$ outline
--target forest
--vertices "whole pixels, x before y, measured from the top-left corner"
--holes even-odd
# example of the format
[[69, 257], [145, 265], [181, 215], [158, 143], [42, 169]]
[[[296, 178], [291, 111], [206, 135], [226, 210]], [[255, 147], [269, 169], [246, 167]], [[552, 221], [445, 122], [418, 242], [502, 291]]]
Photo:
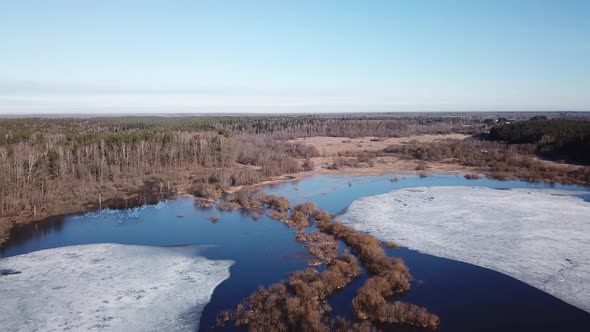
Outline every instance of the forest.
[[540, 120], [522, 121], [509, 124], [505, 124], [492, 127], [489, 134], [490, 139], [504, 141], [513, 144], [535, 144], [537, 152], [541, 155], [553, 158], [558, 158], [565, 159], [584, 164], [590, 164], [590, 125], [590, 121], [578, 121], [562, 119], [552, 119], [548, 120], [542, 119]]

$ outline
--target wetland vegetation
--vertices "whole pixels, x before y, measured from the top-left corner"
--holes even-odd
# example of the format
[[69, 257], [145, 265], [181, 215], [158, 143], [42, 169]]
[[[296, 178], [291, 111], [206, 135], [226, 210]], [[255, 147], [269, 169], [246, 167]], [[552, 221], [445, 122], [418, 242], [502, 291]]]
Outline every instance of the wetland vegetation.
[[[383, 243], [372, 236], [358, 231], [333, 220], [328, 212], [317, 208], [314, 202], [303, 202], [293, 207], [289, 217], [283, 220], [288, 226], [296, 229], [296, 238], [309, 252], [315, 259], [309, 265], [325, 265], [323, 272], [310, 267], [293, 273], [288, 279], [265, 288], [260, 288], [231, 311], [225, 311], [218, 316], [219, 327], [233, 322], [237, 327], [244, 326], [250, 331], [328, 331], [332, 329], [355, 329], [361, 331], [380, 330], [371, 322], [383, 324], [401, 324], [435, 329], [439, 324], [439, 317], [422, 307], [400, 301], [389, 303], [389, 299], [409, 290], [412, 278], [402, 259], [388, 257], [382, 247]], [[345, 287], [361, 274], [358, 259], [372, 275], [352, 300], [358, 322], [351, 322], [345, 318], [329, 316], [331, 309], [327, 302], [328, 296]], [[287, 212], [291, 205], [287, 198], [273, 195], [266, 195], [259, 191], [248, 189], [242, 189], [230, 195], [230, 201], [234, 207], [249, 211], [262, 208], [265, 204], [276, 213]], [[348, 249], [339, 251], [337, 240], [342, 240]], [[387, 247], [396, 247], [392, 242], [388, 242]], [[316, 230], [308, 230], [311, 224]], [[350, 248], [353, 255], [347, 252]]]
[[[4, 240], [13, 224], [40, 220], [53, 215], [111, 208], [126, 208], [167, 199], [179, 194], [191, 196], [197, 209], [215, 209], [206, 218], [210, 224], [223, 225], [225, 213], [239, 212], [255, 220], [271, 219], [288, 227], [307, 256], [306, 264], [290, 271], [286, 278], [273, 281], [242, 297], [235, 307], [215, 312], [217, 327], [245, 328], [252, 331], [272, 330], [339, 331], [374, 331], [396, 326], [437, 329], [442, 320], [426, 306], [405, 300], [414, 280], [404, 260], [395, 256], [394, 241], [384, 242], [332, 219], [333, 215], [312, 201], [292, 201], [287, 197], [262, 190], [261, 184], [278, 182], [316, 173], [343, 174], [354, 172], [389, 173], [411, 172], [426, 180], [431, 172], [460, 171], [469, 180], [478, 181], [482, 174], [495, 179], [522, 179], [535, 182], [590, 183], [590, 169], [579, 155], [589, 135], [585, 120], [523, 120], [508, 124], [490, 124], [483, 116], [453, 115], [439, 117], [374, 115], [370, 116], [300, 116], [160, 118], [50, 119], [20, 119], [0, 120], [0, 238]], [[348, 298], [350, 314], [343, 317], [329, 305], [333, 298], [363, 277], [354, 294]], [[520, 131], [528, 133], [530, 122], [533, 129], [552, 127], [550, 135], [527, 134], [527, 139], [518, 138]], [[321, 146], [322, 136], [339, 137], [337, 152], [330, 152], [332, 145]], [[579, 164], [540, 159], [558, 155]], [[401, 179], [397, 175], [386, 182], [397, 186]], [[176, 213], [179, 220], [186, 219], [186, 213]], [[557, 121], [557, 126], [545, 125], [545, 121]]]
[[[142, 117], [59, 119], [46, 118], [0, 119], [0, 240], [4, 242], [13, 224], [43, 219], [49, 216], [90, 210], [113, 206], [128, 206], [149, 202], [178, 193], [189, 193], [205, 199], [218, 198], [233, 187], [256, 184], [287, 174], [323, 170], [337, 172], [364, 170], [371, 172], [390, 172], [419, 169], [425, 172], [456, 168], [474, 174], [481, 171], [499, 179], [517, 178], [532, 181], [543, 181], [590, 184], [590, 171], [587, 166], [556, 163], [537, 159], [535, 153], [554, 152], [583, 163], [588, 139], [588, 123], [583, 119], [569, 120], [572, 115], [566, 114], [566, 120], [562, 120], [559, 114], [552, 114], [559, 119], [526, 121], [523, 114], [516, 115], [524, 121], [511, 124], [494, 125], [487, 114], [446, 114], [436, 115], [414, 114], [398, 115], [376, 114], [371, 115], [335, 115], [262, 116]], [[330, 146], [320, 147], [293, 139], [320, 136], [342, 137], [344, 148], [338, 148], [338, 157], [325, 152]], [[359, 144], [347, 150], [347, 138], [373, 137], [368, 142], [379, 143], [388, 138], [408, 137], [407, 141], [375, 151]], [[419, 140], [422, 134], [440, 135], [452, 133], [474, 135], [472, 139], [432, 141]], [[405, 165], [396, 161], [401, 159], [409, 162]], [[546, 136], [539, 133], [550, 129]]]
[[[232, 260], [231, 276], [217, 287], [201, 318], [200, 331], [246, 329], [256, 330], [263, 324], [275, 324], [279, 328], [303, 326], [307, 329], [346, 331], [371, 331], [396, 329], [429, 330], [418, 326], [438, 326], [439, 331], [468, 331], [485, 324], [489, 330], [500, 329], [510, 331], [516, 321], [536, 326], [539, 331], [548, 331], [564, 317], [571, 321], [572, 330], [582, 330], [586, 316], [539, 291], [531, 292], [531, 287], [513, 280], [504, 280], [499, 274], [472, 266], [473, 271], [458, 266], [445, 271], [451, 262], [397, 248], [393, 242], [384, 243], [368, 235], [331, 220], [342, 209], [358, 198], [406, 186], [474, 184], [497, 187], [528, 186], [545, 186], [512, 181], [502, 182], [487, 179], [467, 180], [460, 176], [433, 176], [423, 179], [413, 176], [397, 175], [394, 182], [390, 176], [312, 176], [302, 180], [245, 189], [238, 195], [226, 194], [221, 200], [237, 197], [233, 210], [222, 211], [214, 205], [202, 206], [196, 198], [183, 197], [152, 206], [123, 210], [105, 210], [75, 217], [67, 217], [65, 222], [47, 229], [32, 227], [21, 229], [3, 253], [8, 256], [48, 248], [95, 242], [117, 242], [159, 246], [185, 244], [216, 244], [204, 252], [206, 258], [214, 260]], [[475, 325], [457, 316], [465, 306], [479, 309], [480, 322]], [[295, 209], [306, 217], [309, 227], [289, 220]], [[509, 301], [515, 301], [522, 315], [512, 318]], [[551, 309], [555, 315], [538, 317], [539, 306]], [[265, 215], [272, 211], [283, 216], [274, 221]], [[22, 237], [28, 229], [34, 237], [29, 240]], [[506, 292], [491, 291], [495, 287], [511, 290]], [[460, 287], [470, 284], [476, 289], [465, 290]], [[260, 215], [258, 222], [250, 218], [255, 214]], [[244, 209], [236, 202], [243, 202], [249, 207]], [[458, 275], [463, 276], [456, 283], [452, 280]], [[509, 310], [502, 314], [502, 308], [507, 306]], [[223, 321], [226, 325], [214, 327]], [[271, 206], [278, 206], [280, 213]], [[378, 307], [376, 311], [366, 311]], [[535, 317], [534, 321], [525, 317]]]

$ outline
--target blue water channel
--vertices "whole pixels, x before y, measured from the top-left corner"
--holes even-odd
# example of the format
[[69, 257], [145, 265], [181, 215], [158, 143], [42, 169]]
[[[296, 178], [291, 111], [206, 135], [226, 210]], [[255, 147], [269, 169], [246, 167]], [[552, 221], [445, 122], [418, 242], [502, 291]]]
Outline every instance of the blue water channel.
[[[11, 256], [49, 248], [90, 243], [114, 243], [157, 246], [196, 245], [208, 246], [203, 255], [211, 259], [228, 259], [236, 262], [231, 268], [231, 276], [215, 289], [211, 301], [205, 308], [201, 317], [200, 330], [206, 331], [212, 328], [220, 311], [233, 308], [261, 285], [266, 286], [284, 279], [291, 272], [307, 267], [308, 253], [295, 239], [294, 230], [261, 214], [256, 221], [251, 214], [238, 211], [223, 212], [214, 207], [202, 208], [191, 198], [177, 198], [156, 204], [121, 210], [110, 210], [50, 218], [42, 222], [21, 226], [14, 231], [8, 243], [0, 251], [0, 257]], [[411, 290], [401, 298], [405, 301], [424, 306], [441, 317], [440, 331], [587, 331], [590, 324], [590, 314], [539, 290], [503, 274], [473, 265], [420, 253], [406, 248], [387, 249], [388, 254], [403, 258], [415, 279]], [[332, 214], [341, 214], [355, 200], [363, 196], [381, 194], [399, 188], [419, 186], [480, 186], [499, 189], [512, 188], [549, 188], [579, 191], [588, 191], [588, 187], [513, 181], [500, 181], [488, 179], [468, 180], [461, 176], [447, 175], [436, 175], [425, 178], [403, 175], [371, 176], [339, 175], [314, 175], [301, 180], [268, 185], [262, 188], [265, 192], [285, 196], [293, 203], [312, 201]], [[351, 300], [367, 278], [365, 274], [329, 299], [333, 314], [352, 317]], [[393, 326], [383, 326], [385, 330], [399, 331], [420, 330]], [[220, 220], [214, 223], [208, 219], [213, 214], [220, 215]]]

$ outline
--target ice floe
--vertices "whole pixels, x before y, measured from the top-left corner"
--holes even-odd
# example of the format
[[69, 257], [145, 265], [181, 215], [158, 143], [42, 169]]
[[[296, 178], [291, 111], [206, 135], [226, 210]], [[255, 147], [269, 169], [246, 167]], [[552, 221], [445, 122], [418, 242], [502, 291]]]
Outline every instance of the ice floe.
[[0, 259], [0, 325], [2, 331], [79, 331], [94, 330], [119, 331], [198, 331], [199, 318], [204, 307], [209, 301], [215, 287], [228, 277], [231, 261], [210, 260], [198, 255], [199, 248], [195, 246], [171, 247], [153, 247], [112, 244], [91, 244], [43, 250], [22, 255]]
[[501, 190], [477, 187], [418, 187], [395, 190], [387, 194], [365, 197], [353, 202], [344, 215], [338, 219], [360, 230], [368, 232], [381, 239], [394, 241], [401, 245], [434, 255], [471, 263], [504, 273], [542, 290], [584, 310], [590, 312], [590, 203], [566, 191], [537, 189], [519, 189]]

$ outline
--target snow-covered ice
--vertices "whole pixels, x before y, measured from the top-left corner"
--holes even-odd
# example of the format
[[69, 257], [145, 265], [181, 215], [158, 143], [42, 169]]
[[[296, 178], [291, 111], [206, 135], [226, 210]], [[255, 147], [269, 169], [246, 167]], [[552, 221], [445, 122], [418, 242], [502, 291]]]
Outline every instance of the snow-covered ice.
[[2, 331], [85, 331], [90, 330], [123, 331], [194, 331], [198, 329], [199, 319], [204, 306], [208, 303], [215, 287], [228, 277], [231, 261], [213, 261], [198, 255], [199, 248], [195, 246], [173, 247], [153, 247], [112, 244], [90, 244], [44, 250], [22, 255], [0, 259], [0, 326]]
[[383, 240], [392, 240], [401, 245], [434, 255], [471, 263], [504, 273], [555, 296], [590, 313], [590, 204], [566, 191], [537, 189], [519, 189], [501, 190], [477, 187], [418, 187], [395, 190], [387, 194], [365, 197], [353, 202], [344, 215], [338, 219], [344, 223], [371, 234]]

